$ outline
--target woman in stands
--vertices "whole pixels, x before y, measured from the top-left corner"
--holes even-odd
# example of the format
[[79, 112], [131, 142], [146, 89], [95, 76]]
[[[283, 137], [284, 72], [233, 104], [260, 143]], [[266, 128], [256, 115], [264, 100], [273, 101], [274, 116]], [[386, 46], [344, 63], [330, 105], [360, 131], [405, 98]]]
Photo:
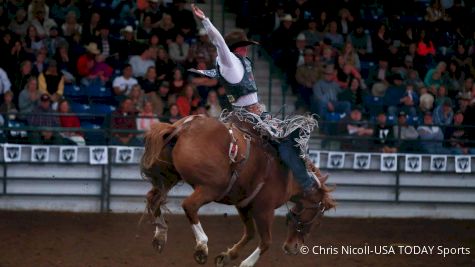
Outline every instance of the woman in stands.
[[[78, 117], [74, 114], [71, 114], [70, 107], [68, 101], [63, 99], [59, 102], [58, 107], [59, 118], [60, 122], [60, 126], [64, 128], [81, 128], [80, 121]], [[77, 131], [65, 131], [60, 133], [63, 137], [70, 140], [76, 144], [81, 145], [85, 145], [85, 141], [83, 132]]]

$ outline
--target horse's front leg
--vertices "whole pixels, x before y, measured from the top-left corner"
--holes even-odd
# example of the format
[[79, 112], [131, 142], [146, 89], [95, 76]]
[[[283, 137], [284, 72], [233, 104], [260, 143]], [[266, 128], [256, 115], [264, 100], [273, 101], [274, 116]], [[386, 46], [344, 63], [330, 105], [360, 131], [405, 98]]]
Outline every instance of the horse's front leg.
[[189, 221], [190, 221], [193, 232], [196, 240], [196, 244], [194, 256], [196, 262], [200, 264], [204, 264], [207, 262], [208, 252], [208, 238], [201, 225], [197, 214], [200, 207], [212, 201], [216, 197], [214, 193], [205, 190], [201, 187], [196, 187], [194, 192], [188, 197], [183, 201], [182, 206]]
[[271, 231], [272, 225], [274, 218], [274, 209], [258, 209], [256, 208], [253, 213], [255, 222], [257, 227], [257, 230], [260, 236], [260, 241], [259, 245], [253, 253], [241, 263], [239, 267], [251, 267], [255, 266], [261, 255], [265, 253], [268, 249], [272, 241]]
[[237, 208], [240, 218], [244, 225], [244, 232], [242, 238], [230, 249], [225, 252], [223, 252], [215, 258], [216, 267], [222, 267], [229, 263], [232, 260], [236, 259], [240, 250], [250, 241], [255, 237], [255, 231], [254, 222], [252, 216], [250, 207], [245, 208]]

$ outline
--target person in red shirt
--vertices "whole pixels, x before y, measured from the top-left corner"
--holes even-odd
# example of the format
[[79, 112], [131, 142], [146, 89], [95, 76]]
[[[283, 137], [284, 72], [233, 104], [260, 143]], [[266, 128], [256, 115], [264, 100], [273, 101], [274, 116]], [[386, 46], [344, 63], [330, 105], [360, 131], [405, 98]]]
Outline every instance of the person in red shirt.
[[[81, 128], [80, 120], [75, 114], [71, 113], [70, 108], [69, 102], [66, 100], [61, 100], [58, 105], [58, 109], [60, 125], [63, 128]], [[80, 131], [65, 131], [60, 134], [65, 138], [67, 138], [79, 145], [85, 145], [84, 133]]]
[[90, 42], [86, 47], [85, 45], [86, 52], [87, 53], [81, 56], [80, 56], [77, 62], [77, 69], [79, 76], [83, 77], [87, 77], [92, 74], [94, 66], [95, 66], [95, 59], [96, 55], [100, 54], [100, 50], [98, 48], [96, 43], [94, 43]]
[[185, 117], [190, 115], [193, 110], [197, 108], [200, 101], [199, 97], [197, 97], [197, 93], [196, 93], [194, 88], [190, 85], [186, 85], [183, 91], [183, 94], [177, 98], [176, 104], [177, 104], [180, 116]]

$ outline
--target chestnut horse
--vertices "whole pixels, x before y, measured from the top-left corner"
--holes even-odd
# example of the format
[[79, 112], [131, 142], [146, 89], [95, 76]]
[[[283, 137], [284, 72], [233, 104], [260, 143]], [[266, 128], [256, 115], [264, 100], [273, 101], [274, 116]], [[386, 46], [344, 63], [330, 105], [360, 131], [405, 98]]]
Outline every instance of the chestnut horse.
[[[259, 137], [251, 135], [231, 124], [225, 124], [217, 119], [198, 116], [190, 116], [179, 121], [174, 124], [156, 123], [145, 135], [145, 150], [141, 163], [142, 176], [152, 183], [153, 187], [147, 195], [147, 205], [149, 213], [153, 215], [156, 228], [152, 244], [160, 253], [166, 243], [168, 228], [160, 208], [165, 204], [168, 191], [181, 180], [190, 184], [195, 191], [183, 201], [182, 206], [189, 221], [196, 240], [194, 259], [201, 264], [206, 263], [208, 255], [208, 238], [201, 225], [197, 213], [200, 207], [211, 202], [235, 205], [245, 228], [242, 238], [232, 247], [215, 258], [215, 266], [224, 266], [232, 260], [237, 258], [239, 252], [255, 235], [255, 226], [260, 237], [259, 245], [253, 253], [241, 263], [241, 267], [254, 266], [258, 259], [268, 248], [271, 242], [271, 228], [274, 218], [274, 210], [292, 199], [296, 204], [288, 214], [288, 237], [283, 247], [285, 253], [296, 254], [305, 237], [322, 215], [324, 211], [334, 207], [334, 202], [329, 193], [329, 189], [325, 184], [326, 177], [318, 179], [319, 191], [318, 199], [310, 200], [301, 197], [301, 190], [292, 177], [288, 169], [279, 160], [274, 149], [269, 149]], [[230, 142], [236, 143], [239, 151], [234, 162], [230, 160]], [[233, 171], [238, 174], [232, 183]], [[315, 169], [318, 178], [321, 174]]]

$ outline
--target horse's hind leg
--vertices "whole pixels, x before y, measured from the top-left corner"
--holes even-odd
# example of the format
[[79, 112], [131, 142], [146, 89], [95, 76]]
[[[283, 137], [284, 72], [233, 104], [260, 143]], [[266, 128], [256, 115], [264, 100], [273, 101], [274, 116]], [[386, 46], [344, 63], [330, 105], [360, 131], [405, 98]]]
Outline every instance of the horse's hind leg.
[[250, 241], [254, 238], [255, 234], [255, 230], [254, 221], [251, 215], [251, 211], [249, 207], [244, 208], [237, 208], [240, 218], [244, 225], [244, 232], [242, 237], [237, 243], [233, 245], [233, 247], [229, 249], [225, 252], [223, 252], [215, 258], [216, 267], [222, 267], [229, 263], [232, 260], [236, 259], [240, 250]]
[[214, 200], [217, 196], [210, 190], [206, 190], [201, 187], [196, 187], [194, 192], [188, 197], [183, 201], [182, 206], [185, 212], [187, 217], [191, 224], [192, 230], [195, 236], [196, 242], [194, 257], [197, 263], [201, 264], [205, 264], [207, 262], [208, 252], [208, 245], [207, 247], [208, 238], [203, 229], [199, 221], [198, 214], [197, 214], [200, 207]]
[[155, 226], [155, 230], [152, 242], [153, 247], [159, 252], [162, 251], [167, 241], [167, 236], [168, 226], [161, 211], [161, 207], [164, 196], [162, 196], [163, 192], [158, 189], [154, 187], [148, 192], [147, 197], [147, 204], [149, 211], [153, 216], [154, 220], [153, 223]]

